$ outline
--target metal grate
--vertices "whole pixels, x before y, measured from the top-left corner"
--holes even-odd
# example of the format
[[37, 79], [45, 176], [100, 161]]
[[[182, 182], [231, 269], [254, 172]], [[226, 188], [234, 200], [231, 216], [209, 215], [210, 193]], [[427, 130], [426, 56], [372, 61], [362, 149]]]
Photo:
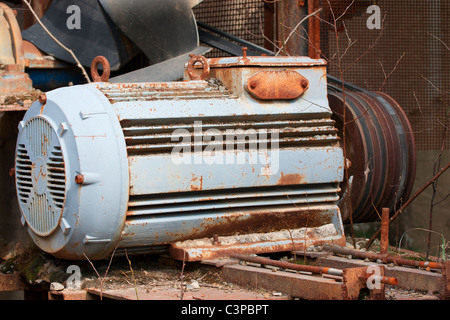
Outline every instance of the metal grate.
[[[341, 70], [346, 70], [343, 74], [344, 80], [369, 90], [385, 92], [394, 98], [404, 109], [411, 123], [418, 150], [441, 149], [443, 144], [444, 126], [449, 125], [448, 120], [450, 109], [450, 37], [450, 5], [449, 1], [407, 0], [392, 1], [388, 0], [369, 1], [365, 0], [345, 1], [330, 1], [322, 0], [321, 45], [322, 54], [328, 61], [328, 74], [340, 77], [339, 60], [336, 54], [338, 43], [341, 54]], [[380, 9], [380, 16], [383, 21], [381, 29], [369, 29], [366, 23], [374, 12], [367, 12], [368, 6], [377, 5]], [[339, 16], [351, 5], [342, 18], [337, 22], [339, 41], [337, 43], [334, 29], [333, 20], [329, 4], [330, 3], [336, 18]], [[450, 149], [450, 130], [447, 130], [444, 148]]]
[[43, 236], [48, 235], [54, 231], [58, 225], [63, 210], [66, 193], [66, 182], [65, 167], [63, 155], [56, 133], [50, 123], [46, 120], [40, 117], [36, 117], [29, 120], [24, 127], [18, 142], [16, 164], [16, 183], [18, 196], [23, 214], [31, 229], [37, 234]]
[[[340, 76], [336, 52], [337, 44], [333, 26], [333, 16], [330, 9], [330, 3], [335, 17], [343, 16], [337, 22], [340, 52], [345, 52], [341, 60], [341, 68], [345, 71], [343, 80], [372, 91], [382, 91], [393, 97], [404, 109], [411, 123], [416, 141], [417, 149], [422, 150], [441, 149], [443, 141], [444, 126], [448, 125], [448, 116], [450, 105], [450, 28], [450, 1], [408, 0], [354, 0], [320, 0], [321, 11], [321, 49], [323, 57], [328, 60], [328, 73], [334, 76]], [[260, 46], [264, 46], [263, 26], [265, 18], [264, 9], [265, 2], [260, 0], [205, 0], [194, 8], [196, 19], [235, 36], [254, 43]], [[381, 11], [382, 29], [369, 29], [366, 23], [372, 13], [366, 13], [370, 5], [377, 5]], [[207, 55], [211, 57], [227, 56], [227, 54], [215, 48]], [[450, 130], [447, 130], [444, 148], [450, 149]]]
[[[262, 47], [264, 46], [264, 38], [262, 31], [264, 24], [264, 1], [260, 0], [205, 0], [192, 9], [197, 20], [212, 26], [220, 30], [242, 39], [253, 43]], [[217, 49], [213, 49], [205, 56], [210, 57], [221, 57], [230, 55]]]

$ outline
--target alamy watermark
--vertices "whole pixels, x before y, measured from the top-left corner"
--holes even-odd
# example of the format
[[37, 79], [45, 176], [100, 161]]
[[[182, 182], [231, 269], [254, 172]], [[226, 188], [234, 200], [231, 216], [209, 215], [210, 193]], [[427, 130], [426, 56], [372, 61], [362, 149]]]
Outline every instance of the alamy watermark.
[[215, 164], [238, 165], [243, 164], [258, 165], [262, 175], [273, 175], [277, 173], [279, 168], [279, 134], [277, 130], [259, 129], [227, 129], [223, 131], [213, 128], [203, 130], [202, 121], [195, 121], [193, 133], [186, 129], [176, 129], [171, 136], [171, 142], [175, 144], [171, 152], [173, 164], [202, 164], [211, 165]]
[[79, 6], [75, 5], [71, 5], [67, 7], [66, 13], [70, 15], [66, 21], [66, 25], [69, 30], [77, 29], [81, 29], [81, 10]]
[[366, 281], [366, 285], [369, 290], [377, 289], [381, 289], [381, 270], [379, 266], [373, 265], [371, 265], [367, 267], [367, 274], [370, 274]]
[[66, 273], [71, 274], [67, 279], [66, 282], [66, 288], [68, 289], [77, 290], [81, 289], [81, 271], [79, 266], [75, 265], [69, 265], [67, 269]]
[[368, 29], [381, 29], [381, 21], [382, 23], [381, 16], [381, 10], [379, 6], [377, 5], [372, 5], [367, 8], [366, 13], [370, 14], [370, 15], [366, 22], [366, 25]]

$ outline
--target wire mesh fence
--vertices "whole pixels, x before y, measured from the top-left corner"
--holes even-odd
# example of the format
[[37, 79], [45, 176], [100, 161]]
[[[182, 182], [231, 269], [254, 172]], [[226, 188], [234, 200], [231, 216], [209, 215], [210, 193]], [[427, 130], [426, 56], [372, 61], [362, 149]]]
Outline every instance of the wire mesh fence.
[[[430, 1], [426, 0], [379, 0], [375, 1], [367, 0], [320, 0], [321, 33], [320, 42], [321, 56], [328, 61], [328, 73], [334, 76], [341, 77], [346, 81], [372, 91], [382, 91], [390, 95], [401, 105], [411, 122], [418, 150], [450, 149], [450, 130], [446, 130], [449, 124], [450, 98], [450, 2], [441, 0]], [[267, 36], [264, 25], [268, 23], [283, 23], [278, 18], [267, 20], [267, 5], [291, 0], [270, 1], [266, 0], [205, 0], [193, 9], [196, 19], [233, 35], [261, 46], [267, 45]], [[372, 5], [379, 9], [379, 27], [368, 27], [368, 21], [374, 22], [376, 11], [368, 10]], [[214, 48], [207, 56], [213, 57], [229, 55]], [[305, 22], [294, 34], [300, 38], [305, 34], [300, 31], [308, 28]], [[280, 43], [280, 39], [268, 39], [273, 43]], [[299, 4], [307, 5], [307, 1], [299, 1]], [[273, 14], [277, 15], [276, 9]]]

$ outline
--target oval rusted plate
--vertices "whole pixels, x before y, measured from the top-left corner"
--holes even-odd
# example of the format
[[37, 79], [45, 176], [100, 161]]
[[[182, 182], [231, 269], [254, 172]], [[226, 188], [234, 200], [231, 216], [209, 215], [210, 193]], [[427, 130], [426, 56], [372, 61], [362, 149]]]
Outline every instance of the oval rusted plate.
[[295, 71], [285, 70], [281, 71], [261, 71], [256, 73], [247, 80], [246, 89], [255, 97], [262, 100], [288, 100], [295, 99], [302, 95], [308, 87], [309, 83], [307, 79]]

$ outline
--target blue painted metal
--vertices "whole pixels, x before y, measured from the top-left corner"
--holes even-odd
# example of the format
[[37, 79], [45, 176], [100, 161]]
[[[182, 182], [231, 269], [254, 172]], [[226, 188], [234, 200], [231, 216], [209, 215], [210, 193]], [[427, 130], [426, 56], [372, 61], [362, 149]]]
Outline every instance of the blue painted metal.
[[[24, 223], [34, 241], [45, 251], [66, 259], [99, 259], [107, 257], [115, 248], [143, 253], [170, 244], [174, 250], [193, 250], [188, 259], [195, 260], [209, 258], [206, 248], [183, 248], [183, 242], [196, 239], [256, 234], [268, 240], [243, 244], [249, 250], [257, 251], [290, 250], [293, 243], [308, 245], [323, 241], [339, 243], [345, 240], [338, 205], [339, 184], [343, 179], [344, 159], [328, 103], [325, 65], [323, 61], [304, 58], [259, 57], [230, 67], [222, 60], [210, 60], [211, 80], [121, 84], [95, 83], [58, 89], [48, 92], [46, 104], [34, 103], [19, 126], [16, 163], [16, 180]], [[299, 99], [259, 101], [245, 90], [246, 80], [260, 70], [281, 70], [286, 68], [298, 72], [309, 81], [309, 87]], [[325, 225], [332, 227], [333, 233], [315, 235], [312, 229], [295, 239], [273, 238], [277, 232], [295, 231], [304, 228], [318, 228]], [[46, 195], [47, 206], [35, 208], [38, 195]], [[60, 173], [44, 178], [44, 171], [57, 173], [51, 164], [59, 162]], [[50, 137], [46, 152], [34, 153]], [[39, 219], [44, 219], [47, 224], [39, 225]], [[218, 251], [217, 247], [210, 247], [209, 252]], [[52, 182], [60, 186], [54, 190]], [[235, 135], [240, 138], [228, 139]]]
[[61, 69], [63, 68], [48, 69], [36, 68], [29, 67], [26, 71], [32, 81], [34, 88], [40, 90], [44, 92], [58, 88], [65, 87], [71, 83], [74, 85], [87, 83], [81, 72], [79, 68], [73, 67]]

